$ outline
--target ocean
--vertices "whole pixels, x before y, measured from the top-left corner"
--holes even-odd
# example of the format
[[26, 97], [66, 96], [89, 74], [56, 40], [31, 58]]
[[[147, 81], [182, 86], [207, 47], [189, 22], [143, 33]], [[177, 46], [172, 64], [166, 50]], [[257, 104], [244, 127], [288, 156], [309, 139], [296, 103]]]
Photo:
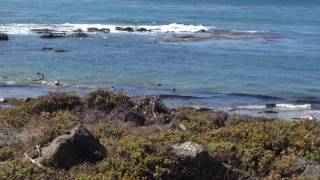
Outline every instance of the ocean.
[[[244, 110], [259, 109], [260, 105], [272, 104], [311, 105], [306, 107], [315, 115], [319, 115], [320, 95], [320, 1], [316, 0], [299, 1], [295, 0], [185, 0], [54, 0], [47, 1], [36, 0], [0, 0], [0, 31], [9, 34], [9, 41], [0, 41], [0, 98], [13, 97], [34, 97], [54, 92], [68, 92], [85, 94], [96, 89], [111, 89], [133, 95], [160, 95], [169, 107], [192, 106], [216, 108], [248, 107]], [[50, 39], [43, 38], [34, 30], [47, 29], [62, 32], [70, 37]], [[70, 35], [80, 28], [88, 37], [74, 37]], [[110, 33], [100, 32], [89, 32], [88, 28], [109, 29]], [[118, 27], [131, 27], [135, 32], [120, 31]], [[42, 74], [44, 78], [35, 82], [33, 77]], [[135, 31], [142, 28], [143, 32]]]

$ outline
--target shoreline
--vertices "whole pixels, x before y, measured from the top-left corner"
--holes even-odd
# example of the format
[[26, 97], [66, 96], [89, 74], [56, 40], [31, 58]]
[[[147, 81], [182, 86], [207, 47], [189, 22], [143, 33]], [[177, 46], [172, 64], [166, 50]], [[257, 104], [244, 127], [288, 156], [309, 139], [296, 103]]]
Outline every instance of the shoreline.
[[[264, 95], [245, 94], [235, 93], [227, 93], [229, 94], [218, 93], [212, 96], [206, 95], [201, 97], [190, 94], [178, 93], [173, 92], [169, 93], [164, 92], [160, 94], [147, 93], [146, 96], [158, 96], [168, 108], [185, 108], [206, 109], [212, 111], [220, 111], [235, 115], [243, 115], [255, 117], [260, 117], [272, 119], [289, 119], [293, 120], [298, 119], [305, 119], [320, 120], [320, 102], [314, 97], [305, 97], [302, 99], [299, 97], [291, 97], [292, 101], [284, 97], [276, 97]], [[13, 95], [6, 97], [0, 96], [0, 109], [6, 107], [5, 103], [6, 99], [19, 99], [23, 100], [45, 96], [51, 93], [55, 93], [52, 89], [47, 89], [41, 96], [41, 94], [30, 96], [19, 96]], [[74, 94], [84, 97], [96, 90], [88, 90], [83, 92], [79, 91]], [[137, 95], [127, 94], [125, 90], [120, 91], [110, 90], [116, 93], [122, 93], [126, 94], [130, 97], [141, 97], [144, 95]], [[74, 93], [72, 90], [62, 89], [57, 89], [57, 93]], [[241, 98], [245, 98], [247, 100], [241, 103]], [[228, 104], [222, 104], [224, 101], [228, 101]], [[230, 101], [230, 98], [234, 98], [234, 102]], [[250, 105], [249, 102], [253, 102]]]

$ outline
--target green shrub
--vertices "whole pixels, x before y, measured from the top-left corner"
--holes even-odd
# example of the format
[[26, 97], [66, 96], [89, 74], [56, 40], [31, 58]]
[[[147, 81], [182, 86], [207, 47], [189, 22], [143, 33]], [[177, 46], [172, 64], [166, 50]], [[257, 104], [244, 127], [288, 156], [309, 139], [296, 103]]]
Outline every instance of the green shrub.
[[103, 90], [98, 90], [89, 94], [85, 99], [86, 99], [86, 103], [89, 108], [95, 108], [106, 112], [110, 112], [117, 104], [124, 103], [128, 101], [129, 101], [129, 97], [125, 95], [118, 93], [114, 93], [109, 91]]
[[10, 159], [14, 159], [15, 157], [14, 158], [15, 154], [15, 150], [16, 151], [14, 147], [6, 146], [8, 147], [1, 147], [0, 150], [0, 162], [2, 161], [6, 161]]

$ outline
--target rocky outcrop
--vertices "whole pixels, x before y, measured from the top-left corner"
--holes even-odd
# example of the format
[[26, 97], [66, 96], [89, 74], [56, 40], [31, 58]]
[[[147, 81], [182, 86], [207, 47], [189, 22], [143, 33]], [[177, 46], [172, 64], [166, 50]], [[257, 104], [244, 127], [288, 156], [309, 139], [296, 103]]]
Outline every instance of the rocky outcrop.
[[65, 168], [70, 168], [71, 166], [86, 162], [94, 163], [104, 158], [106, 151], [104, 147], [100, 144], [99, 140], [94, 137], [84, 126], [80, 125], [72, 130], [70, 134], [60, 136], [54, 139], [48, 146], [43, 148], [40, 153], [40, 157], [31, 160], [38, 164], [46, 167]]
[[9, 39], [9, 38], [8, 34], [0, 32], [0, 41], [8, 41]]
[[176, 168], [179, 179], [200, 179], [221, 180], [225, 179], [227, 180], [246, 179], [250, 178], [245, 173], [230, 166], [226, 165], [212, 157], [204, 147], [196, 143], [188, 141], [184, 143], [173, 146], [173, 154], [179, 159], [180, 163], [179, 167]]

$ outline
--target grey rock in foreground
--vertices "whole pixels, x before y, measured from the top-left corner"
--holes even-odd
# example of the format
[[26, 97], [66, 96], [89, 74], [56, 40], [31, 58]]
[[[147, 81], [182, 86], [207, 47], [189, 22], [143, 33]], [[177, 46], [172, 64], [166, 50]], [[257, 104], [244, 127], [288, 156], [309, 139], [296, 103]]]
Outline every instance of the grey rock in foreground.
[[303, 172], [300, 176], [302, 179], [316, 180], [319, 180], [320, 178], [320, 164], [309, 164], [308, 166], [307, 164]]
[[50, 145], [42, 149], [41, 152], [42, 156], [36, 161], [40, 164], [47, 167], [64, 168], [68, 168], [75, 165], [86, 162], [93, 163], [103, 159], [106, 153], [105, 149], [95, 137], [83, 126], [79, 125], [71, 131], [71, 133], [67, 135], [63, 135], [56, 138], [52, 141]]
[[196, 143], [188, 141], [188, 142], [173, 146], [173, 151], [174, 155], [180, 159], [182, 169], [178, 170], [178, 174], [181, 175], [180, 179], [204, 179], [217, 180], [226, 179], [230, 180], [235, 179], [249, 179], [249, 176], [243, 172], [225, 164], [213, 158], [204, 147]]

